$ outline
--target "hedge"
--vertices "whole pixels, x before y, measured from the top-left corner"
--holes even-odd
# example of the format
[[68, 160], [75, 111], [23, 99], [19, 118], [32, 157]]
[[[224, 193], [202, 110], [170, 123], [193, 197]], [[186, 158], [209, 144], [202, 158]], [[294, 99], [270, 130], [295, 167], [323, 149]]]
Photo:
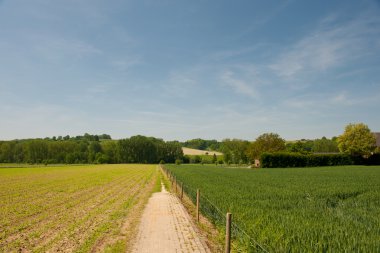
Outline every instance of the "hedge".
[[310, 154], [286, 153], [265, 153], [261, 155], [261, 167], [266, 168], [273, 168], [296, 167], [308, 167], [327, 166], [350, 165], [355, 163], [350, 155], [342, 154]]
[[365, 158], [361, 156], [356, 156], [352, 157], [354, 165], [380, 165], [380, 154], [376, 153], [378, 154], [374, 154], [367, 158]]
[[307, 154], [291, 153], [282, 152], [278, 153], [266, 153], [262, 154], [260, 161], [261, 161], [261, 167], [266, 168], [294, 167], [308, 167], [327, 166], [350, 165], [380, 165], [380, 154], [374, 154], [367, 158], [360, 156], [352, 156], [345, 154]]

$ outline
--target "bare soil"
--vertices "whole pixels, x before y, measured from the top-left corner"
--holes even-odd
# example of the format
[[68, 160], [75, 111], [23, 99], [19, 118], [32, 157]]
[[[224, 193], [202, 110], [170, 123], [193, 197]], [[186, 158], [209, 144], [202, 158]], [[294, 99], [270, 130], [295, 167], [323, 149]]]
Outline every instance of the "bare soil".
[[213, 156], [215, 154], [216, 156], [220, 156], [224, 154], [219, 152], [213, 151], [209, 151], [194, 149], [182, 147], [182, 148], [184, 155], [208, 155]]

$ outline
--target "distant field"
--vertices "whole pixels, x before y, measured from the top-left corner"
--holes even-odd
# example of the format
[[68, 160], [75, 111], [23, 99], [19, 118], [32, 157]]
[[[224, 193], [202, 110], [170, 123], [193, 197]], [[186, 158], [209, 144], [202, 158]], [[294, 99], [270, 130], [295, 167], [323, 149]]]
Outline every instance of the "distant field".
[[220, 156], [223, 155], [222, 153], [214, 151], [206, 151], [202, 150], [194, 149], [183, 147], [182, 148], [184, 155], [191, 155], [189, 156], [196, 155], [206, 155], [213, 156], [215, 154], [216, 156]]
[[[225, 214], [229, 209], [233, 214], [233, 220], [237, 222], [238, 226], [246, 231], [249, 236], [270, 252], [380, 252], [380, 166], [367, 167], [363, 166], [300, 168], [276, 169], [261, 169], [257, 170], [230, 168], [206, 165], [166, 165], [166, 167], [176, 175], [178, 181], [182, 181], [191, 197], [195, 197], [195, 189], [201, 189], [201, 195], [205, 196]], [[219, 215], [205, 204], [203, 212], [223, 229], [224, 216]], [[238, 242], [234, 244], [244, 252], [258, 249], [244, 241]]]
[[88, 165], [84, 166], [39, 167], [15, 168], [0, 168], [0, 252], [42, 252], [73, 251], [78, 252], [101, 251], [108, 249], [119, 251], [125, 250], [126, 238], [128, 231], [123, 231], [123, 227], [130, 215], [130, 209], [148, 197], [158, 182], [159, 174], [154, 165]]

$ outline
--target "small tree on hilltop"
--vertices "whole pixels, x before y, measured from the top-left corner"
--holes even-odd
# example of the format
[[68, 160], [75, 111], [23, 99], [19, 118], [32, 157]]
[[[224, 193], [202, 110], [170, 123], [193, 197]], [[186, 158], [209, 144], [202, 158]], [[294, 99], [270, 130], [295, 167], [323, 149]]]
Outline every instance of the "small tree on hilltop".
[[345, 127], [345, 131], [342, 135], [338, 137], [338, 146], [340, 151], [344, 153], [350, 154], [356, 156], [366, 155], [367, 156], [371, 154], [375, 150], [376, 144], [376, 138], [371, 132], [367, 125], [361, 123], [356, 124], [350, 124]]

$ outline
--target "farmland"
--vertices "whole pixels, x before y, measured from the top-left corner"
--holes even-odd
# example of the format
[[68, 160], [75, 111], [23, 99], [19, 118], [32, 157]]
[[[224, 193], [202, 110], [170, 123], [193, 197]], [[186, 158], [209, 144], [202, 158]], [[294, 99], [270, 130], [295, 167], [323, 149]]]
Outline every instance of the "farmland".
[[[194, 190], [199, 188], [204, 196], [224, 214], [228, 211], [233, 212], [233, 219], [239, 228], [247, 232], [249, 236], [266, 250], [270, 252], [283, 252], [287, 251], [296, 252], [380, 252], [380, 167], [351, 166], [306, 168], [270, 169], [251, 170], [247, 169], [235, 169], [206, 165], [166, 165], [165, 167], [175, 175], [178, 181], [184, 183], [186, 192], [194, 198]], [[207, 217], [214, 221], [219, 229], [223, 231], [223, 216], [202, 207], [201, 198], [201, 209]], [[245, 252], [259, 249], [255, 243], [235, 240], [234, 245], [236, 251], [241, 250]]]
[[81, 252], [110, 250], [111, 251], [125, 251], [127, 238], [129, 238], [131, 231], [129, 227], [131, 209], [138, 212], [143, 203], [149, 196], [152, 191], [159, 188], [159, 174], [155, 165], [134, 165], [100, 165], [10, 168], [0, 168], [0, 252], [32, 251], [36, 252], [57, 251], [61, 250]]

